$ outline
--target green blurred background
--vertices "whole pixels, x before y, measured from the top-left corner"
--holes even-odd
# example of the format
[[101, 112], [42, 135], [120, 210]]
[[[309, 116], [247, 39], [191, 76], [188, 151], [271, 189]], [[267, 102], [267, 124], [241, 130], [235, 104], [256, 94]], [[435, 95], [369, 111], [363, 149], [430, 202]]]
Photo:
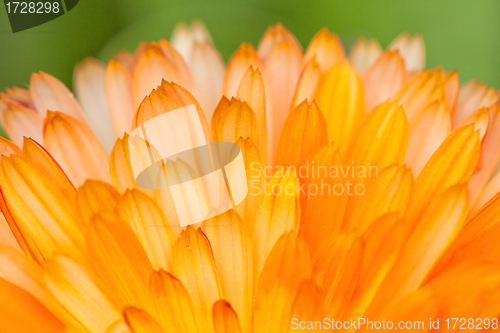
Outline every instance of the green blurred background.
[[338, 34], [348, 49], [358, 36], [377, 38], [384, 47], [402, 31], [419, 32], [424, 36], [427, 49], [427, 68], [442, 64], [446, 70], [458, 69], [462, 83], [475, 77], [493, 86], [500, 87], [500, 0], [392, 0], [370, 1], [350, 0], [311, 1], [257, 0], [208, 1], [164, 0], [141, 1], [133, 0], [80, 0], [79, 4], [71, 11], [57, 19], [37, 27], [13, 34], [10, 28], [5, 8], [0, 9], [0, 89], [14, 85], [27, 87], [31, 72], [42, 70], [54, 75], [70, 86], [73, 66], [87, 56], [95, 56], [105, 61], [116, 49], [127, 49], [133, 51], [140, 40], [157, 40], [162, 37], [170, 37], [174, 25], [180, 21], [203, 20], [211, 32], [216, 45], [226, 60], [243, 40], [256, 44], [268, 25], [280, 21], [293, 32], [305, 48], [316, 31], [325, 26]]

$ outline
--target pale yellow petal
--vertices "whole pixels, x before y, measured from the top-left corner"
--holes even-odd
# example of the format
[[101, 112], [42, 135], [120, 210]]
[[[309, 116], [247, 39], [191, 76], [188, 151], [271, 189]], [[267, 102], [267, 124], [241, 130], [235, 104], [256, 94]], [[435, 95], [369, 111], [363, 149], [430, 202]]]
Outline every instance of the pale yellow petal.
[[114, 133], [106, 98], [105, 85], [105, 76], [106, 68], [104, 64], [97, 60], [89, 57], [75, 66], [73, 77], [73, 84], [76, 96], [83, 109], [91, 127], [96, 136], [108, 154], [111, 150], [116, 138]]

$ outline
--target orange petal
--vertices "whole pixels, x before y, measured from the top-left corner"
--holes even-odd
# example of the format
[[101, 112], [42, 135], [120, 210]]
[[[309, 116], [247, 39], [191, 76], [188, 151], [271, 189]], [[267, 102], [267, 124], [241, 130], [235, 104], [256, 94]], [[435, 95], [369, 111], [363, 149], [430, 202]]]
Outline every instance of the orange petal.
[[361, 37], [356, 40], [349, 53], [349, 60], [358, 71], [360, 75], [364, 76], [366, 72], [373, 64], [382, 54], [382, 49], [378, 41], [374, 39], [367, 40], [363, 37]]
[[247, 43], [242, 43], [232, 56], [228, 63], [224, 77], [223, 83], [222, 94], [230, 98], [237, 95], [237, 90], [242, 78], [251, 65], [254, 69], [258, 69], [262, 72], [264, 67], [253, 46]]
[[349, 145], [362, 121], [365, 113], [365, 106], [363, 89], [360, 78], [352, 65], [346, 61], [335, 66], [322, 76], [315, 94], [316, 101], [325, 116], [329, 133], [329, 140], [334, 141], [339, 148], [342, 154], [345, 154]]
[[237, 98], [249, 105], [256, 115], [259, 136], [260, 150], [265, 160], [267, 157], [267, 145], [268, 141], [267, 136], [267, 128], [265, 95], [264, 84], [261, 73], [257, 68], [255, 71], [251, 65], [248, 69], [242, 79], [238, 88]]
[[153, 89], [160, 85], [163, 79], [169, 81], [175, 78], [175, 66], [167, 60], [158, 47], [150, 46], [141, 56], [134, 71], [133, 78], [133, 95], [134, 107], [138, 106], [146, 96], [150, 94]]
[[364, 247], [361, 272], [359, 281], [349, 309], [349, 316], [353, 318], [358, 318], [362, 317], [370, 304], [375, 297], [381, 285], [396, 261], [407, 238], [404, 222], [399, 216], [399, 214], [394, 213], [382, 216], [377, 220], [365, 231], [361, 237]]
[[425, 111], [419, 120], [411, 130], [407, 153], [405, 159], [405, 163], [412, 168], [413, 174], [418, 175], [431, 156], [451, 132], [451, 122], [450, 111], [446, 106], [444, 100], [440, 100], [430, 105]]
[[345, 57], [344, 49], [337, 35], [328, 31], [326, 28], [322, 28], [313, 38], [306, 51], [303, 59], [303, 63], [306, 63], [314, 57], [320, 68], [321, 72], [325, 72], [335, 65], [341, 63]]
[[3, 243], [0, 246], [0, 278], [4, 279], [24, 290], [34, 297], [42, 304], [47, 307], [50, 307], [49, 298], [43, 280], [43, 269], [34, 261], [20, 251]]
[[255, 275], [260, 272], [268, 255], [278, 239], [285, 233], [292, 231], [297, 233], [300, 217], [299, 190], [299, 184], [296, 173], [293, 168], [287, 169], [279, 168], [276, 172], [271, 180], [266, 186], [264, 195], [256, 222], [254, 234], [255, 254]]
[[464, 84], [460, 89], [458, 95], [458, 100], [455, 113], [453, 119], [453, 128], [455, 128], [465, 119], [483, 107], [487, 107], [494, 103], [498, 102], [499, 98], [494, 88], [488, 88], [485, 84], [475, 80], [473, 80]]
[[116, 138], [113, 129], [106, 99], [105, 86], [105, 76], [106, 68], [104, 64], [97, 60], [89, 57], [82, 62], [76, 65], [73, 74], [73, 83], [76, 96], [82, 107], [93, 131], [107, 152], [110, 153]]
[[95, 214], [102, 212], [113, 212], [114, 209], [118, 201], [120, 196], [117, 190], [110, 185], [101, 181], [95, 180], [88, 180], [77, 190], [76, 197], [76, 208], [84, 224], [87, 225]]
[[[386, 302], [383, 307], [373, 313], [378, 315], [368, 318], [372, 323], [365, 319], [365, 323], [359, 326], [359, 331], [365, 333], [373, 331], [375, 322], [392, 321], [393, 325], [393, 329], [376, 329], [379, 332], [389, 333], [395, 329], [403, 329], [406, 331], [412, 328], [414, 332], [424, 333], [428, 331], [432, 331], [428, 324], [431, 317], [434, 320], [440, 312], [437, 303], [434, 299], [432, 293], [428, 290], [424, 289], [408, 295], [389, 307]], [[401, 322], [401, 328], [398, 326]]]
[[442, 80], [442, 71], [438, 70], [429, 70], [413, 77], [403, 85], [403, 86], [395, 95], [392, 100], [397, 101], [402, 104], [408, 119], [409, 124], [411, 128], [415, 127], [418, 122], [429, 106], [437, 101], [445, 100], [445, 89]]
[[410, 230], [412, 230], [417, 222], [438, 193], [455, 184], [466, 182], [472, 174], [476, 166], [479, 157], [480, 149], [479, 133], [475, 132], [472, 125], [455, 130], [440, 146], [431, 157], [422, 170], [416, 179], [414, 197], [410, 208], [407, 215], [413, 222], [410, 223]]
[[131, 129], [132, 130], [142, 125], [149, 120], [168, 112], [181, 108], [176, 103], [169, 98], [153, 89], [150, 95], [146, 96], [140, 105], [136, 113], [132, 122]]
[[65, 172], [73, 183], [77, 186], [83, 184], [86, 179], [91, 178], [109, 181], [109, 173], [108, 158], [104, 150], [92, 132], [75, 119], [59, 112], [49, 112], [44, 124], [44, 138], [45, 146]]
[[321, 71], [319, 66], [314, 57], [305, 64], [304, 68], [301, 73], [297, 86], [293, 100], [292, 107], [296, 106], [305, 100], [312, 101], [313, 99], [314, 93], [321, 77]]
[[136, 105], [133, 100], [132, 77], [128, 69], [120, 63], [111, 59], [108, 63], [105, 74], [105, 91], [112, 123], [114, 128], [115, 137], [122, 137], [124, 133], [130, 132], [130, 128], [136, 109]]
[[320, 148], [327, 144], [328, 140], [328, 129], [323, 115], [315, 102], [309, 104], [306, 100], [292, 110], [285, 122], [280, 137], [276, 159], [276, 166], [292, 166], [297, 168], [306, 163], [306, 159], [317, 152]]
[[287, 330], [290, 325], [290, 320], [289, 316], [293, 300], [301, 281], [311, 278], [311, 266], [309, 252], [305, 243], [295, 237], [294, 233], [286, 233], [279, 238], [269, 255], [267, 259], [261, 274], [256, 292], [254, 327], [254, 332], [282, 332]]
[[33, 103], [37, 111], [42, 117], [46, 116], [48, 110], [58, 111], [73, 117], [86, 126], [88, 125], [86, 118], [80, 106], [77, 102], [73, 95], [64, 84], [54, 77], [41, 71], [38, 73], [33, 73], [30, 80], [30, 87], [29, 89], [33, 99]]
[[12, 105], [4, 111], [2, 122], [2, 125], [6, 133], [13, 142], [20, 146], [22, 145], [23, 137], [29, 137], [42, 144], [43, 144], [43, 119], [39, 114], [32, 110], [20, 106], [16, 106]]
[[407, 71], [410, 72], [419, 72], [425, 70], [425, 47], [423, 39], [420, 34], [416, 34], [413, 36], [411, 36], [407, 33], [402, 33], [393, 41], [391, 43], [388, 47], [389, 50], [399, 51], [402, 57], [404, 58]]
[[362, 233], [376, 220], [389, 213], [397, 213], [400, 217], [406, 212], [413, 194], [413, 178], [410, 170], [404, 166], [393, 165], [381, 171], [379, 177], [371, 184], [368, 187], [365, 194], [361, 197], [356, 206], [354, 211], [348, 217], [344, 223], [348, 229], [354, 229]]
[[149, 302], [147, 287], [150, 274], [154, 271], [145, 252], [137, 238], [131, 229], [118, 215], [104, 212], [94, 216], [89, 225], [86, 237], [88, 241], [90, 255], [89, 259], [94, 273], [101, 279], [108, 293], [117, 303], [120, 307], [131, 305], [132, 306], [141, 306], [145, 307]]
[[[17, 332], [22, 333], [27, 332], [54, 333], [65, 333], [65, 326], [39, 302], [27, 292], [0, 278], [0, 327], [9, 331], [7, 332]], [[29, 320], [25, 317], [29, 313]]]
[[55, 253], [66, 254], [75, 258], [82, 258], [84, 239], [73, 206], [74, 196], [69, 196], [46, 174], [26, 159], [14, 155], [10, 157], [3, 156], [1, 161], [0, 178], [2, 193], [6, 205], [1, 208], [18, 240], [26, 253], [31, 253], [37, 261], [51, 258]]
[[[489, 238], [497, 233], [498, 227], [500, 221], [499, 217], [500, 211], [500, 194], [497, 194], [478, 211], [471, 216], [464, 227], [460, 232], [458, 236], [454, 241], [447, 249], [440, 259], [439, 263], [437, 264], [431, 277], [434, 277], [446, 269], [450, 268], [470, 259], [470, 254], [475, 252], [467, 250], [482, 249], [487, 250], [496, 248], [496, 244], [490, 244]], [[483, 258], [495, 253], [495, 251], [491, 251], [487, 256], [481, 255]]]
[[75, 188], [67, 176], [56, 161], [54, 159], [41, 145], [31, 139], [25, 138], [23, 142], [23, 155], [35, 166], [42, 171], [62, 190], [65, 197], [73, 199], [75, 194]]
[[133, 333], [165, 333], [165, 332], [149, 313], [141, 309], [131, 307], [127, 307], [124, 311], [124, 317], [128, 325], [131, 329]]
[[266, 177], [264, 172], [265, 164], [258, 149], [250, 139], [244, 139], [240, 138], [236, 143], [240, 148], [244, 160], [247, 178], [248, 196], [240, 203], [234, 209], [242, 218], [249, 234], [253, 240], [253, 236], [255, 227], [255, 222], [258, 215], [258, 211], [255, 207], [260, 207], [260, 203], [264, 192]]
[[[328, 237], [336, 232], [340, 231], [341, 227], [347, 200], [347, 194], [344, 190], [345, 180], [342, 175], [332, 173], [332, 170], [337, 170], [343, 168], [345, 164], [337, 148], [332, 143], [324, 147], [316, 153], [308, 165], [311, 165], [311, 170], [305, 169], [308, 171], [306, 176], [301, 178], [302, 188], [307, 190], [307, 195], [301, 195], [301, 218], [299, 230], [299, 235], [307, 243], [312, 254], [316, 253], [317, 250]], [[303, 175], [301, 169], [299, 169], [299, 176]], [[314, 175], [312, 173], [316, 169], [318, 174]]]
[[155, 193], [150, 190], [139, 188], [136, 184], [130, 160], [128, 140], [128, 134], [124, 134], [123, 138], [117, 140], [110, 156], [110, 175], [113, 186], [121, 193], [128, 189], [137, 189], [147, 194], [152, 197], [155, 197]]
[[404, 60], [397, 51], [386, 51], [369, 67], [363, 78], [363, 85], [365, 94], [367, 111], [371, 110], [376, 106], [389, 99], [400, 89], [403, 84], [405, 76], [405, 69]]
[[[484, 263], [472, 262], [469, 264], [465, 264], [448, 271], [429, 283], [426, 288], [432, 290], [435, 299], [439, 300], [441, 307], [440, 318], [462, 318], [471, 316], [471, 318], [495, 318], [500, 310], [500, 272], [498, 266], [490, 263]], [[450, 319], [450, 329], [455, 323], [455, 319]], [[462, 323], [458, 320], [457, 327]], [[467, 302], [460, 301], [467, 298]], [[457, 294], [456, 290], [462, 290]]]
[[154, 268], [157, 269], [171, 270], [173, 247], [175, 240], [171, 228], [162, 211], [155, 201], [145, 194], [137, 190], [130, 190], [125, 192], [121, 198], [117, 203], [117, 211], [122, 219], [128, 223], [137, 236], [148, 256]]
[[[251, 324], [253, 305], [253, 284], [254, 280], [253, 271], [253, 260], [252, 243], [247, 231], [240, 217], [232, 210], [205, 221], [204, 221], [201, 227], [211, 244], [218, 274], [220, 278], [222, 293], [225, 299], [232, 304], [242, 325], [245, 329], [243, 331], [248, 332]], [[215, 328], [218, 324], [214, 321]]]
[[187, 290], [180, 281], [170, 274], [161, 270], [152, 274], [149, 285], [153, 300], [153, 304], [157, 320], [162, 326], [166, 332], [200, 333], [205, 331], [204, 329], [210, 322], [201, 316], [199, 312], [195, 311], [195, 308]]
[[430, 272], [432, 268], [447, 247], [456, 236], [464, 224], [467, 210], [467, 202], [465, 185], [456, 185], [439, 194], [440, 200], [435, 200], [431, 203], [417, 226], [408, 240], [402, 253], [389, 276], [384, 283], [383, 290], [380, 291], [379, 305], [383, 302], [387, 302], [388, 297], [396, 300], [419, 287]]
[[360, 127], [352, 144], [346, 159], [347, 162], [351, 161], [357, 166], [364, 166], [370, 168], [377, 167], [375, 168], [382, 169], [392, 164], [401, 164], [405, 156], [409, 138], [409, 132], [408, 123], [403, 108], [398, 107], [396, 103], [391, 103], [387, 102], [378, 106], [367, 115], [365, 123]]
[[240, 137], [244, 139], [250, 138], [259, 148], [259, 134], [256, 116], [254, 112], [247, 103], [234, 98], [229, 103], [224, 96], [223, 99], [219, 104], [214, 112], [211, 124], [212, 136], [215, 141], [224, 142], [231, 142], [235, 143]]
[[203, 322], [207, 323], [211, 323], [211, 307], [214, 302], [222, 297], [219, 279], [210, 244], [207, 238], [201, 230], [196, 230], [189, 225], [179, 236], [174, 248], [174, 270], [175, 274], [186, 286], [193, 300], [196, 312]]
[[204, 42], [198, 42], [194, 43], [192, 52], [189, 58], [194, 80], [198, 88], [198, 95], [197, 95], [201, 105], [205, 111], [206, 118], [211, 119], [213, 112], [222, 93], [222, 87], [225, 65], [223, 60], [220, 54], [214, 46], [210, 42], [206, 41]]
[[214, 328], [214, 333], [239, 333], [243, 332], [240, 326], [237, 315], [231, 307], [231, 306], [228, 302], [221, 300], [214, 303], [212, 311], [212, 316]]
[[320, 288], [320, 292], [328, 317], [333, 318], [344, 318], [345, 305], [349, 302], [354, 292], [361, 271], [362, 255], [362, 245], [360, 239], [353, 233], [342, 232], [342, 233], [331, 235], [318, 250], [313, 258], [312, 273], [313, 279]]
[[[300, 328], [300, 322], [303, 321], [308, 323], [311, 322], [316, 323], [316, 321], [322, 321], [326, 316], [322, 301], [319, 287], [311, 280], [306, 280], [299, 285], [294, 301], [293, 299], [290, 316], [291, 320], [291, 324], [286, 332], [290, 333], [293, 332], [320, 332], [320, 328], [313, 329], [313, 327], [307, 326], [303, 329]], [[299, 324], [299, 328], [295, 326]]]
[[74, 317], [73, 321], [89, 330], [93, 332], [103, 332], [115, 321], [120, 317], [119, 312], [114, 305], [96, 282], [95, 277], [91, 274], [83, 267], [69, 258], [58, 256], [47, 263], [45, 274], [45, 283], [50, 291], [61, 305]]

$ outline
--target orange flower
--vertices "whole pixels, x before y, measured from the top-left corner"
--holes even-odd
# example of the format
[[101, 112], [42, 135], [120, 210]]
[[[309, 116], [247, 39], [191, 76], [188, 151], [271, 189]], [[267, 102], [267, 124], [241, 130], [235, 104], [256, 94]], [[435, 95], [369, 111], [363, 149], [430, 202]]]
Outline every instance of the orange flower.
[[[90, 58], [75, 67], [74, 84], [78, 101], [59, 80], [43, 72], [32, 75], [29, 89], [13, 88], [0, 93], [0, 121], [12, 141], [0, 137], [0, 326], [2, 332], [143, 333], [189, 332], [240, 333], [291, 332], [321, 321], [325, 330], [331, 319], [346, 321], [368, 318], [372, 321], [424, 321], [424, 331], [430, 330], [429, 319], [466, 318], [485, 318], [497, 323], [500, 316], [500, 173], [495, 173], [500, 156], [500, 109], [498, 92], [475, 80], [460, 86], [457, 71], [425, 70], [425, 52], [422, 36], [401, 35], [384, 52], [376, 41], [358, 40], [347, 57], [337, 36], [322, 28], [304, 51], [293, 35], [280, 24], [268, 28], [257, 49], [244, 42], [225, 66], [205, 27], [200, 22], [176, 27], [172, 41], [141, 43], [134, 53], [120, 52], [105, 65]], [[151, 190], [136, 186], [127, 145], [130, 131], [152, 118], [187, 105], [195, 105], [206, 139], [236, 143], [241, 149], [247, 174], [248, 196], [232, 210], [196, 225], [180, 228], [169, 190]], [[343, 327], [348, 331], [370, 329], [364, 327]]]

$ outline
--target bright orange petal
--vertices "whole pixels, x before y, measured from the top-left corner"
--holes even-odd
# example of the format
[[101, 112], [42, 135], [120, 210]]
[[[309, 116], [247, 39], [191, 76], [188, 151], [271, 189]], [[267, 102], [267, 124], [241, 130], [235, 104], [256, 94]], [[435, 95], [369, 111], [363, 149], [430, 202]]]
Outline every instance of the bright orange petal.
[[93, 272], [102, 280], [108, 294], [121, 307], [130, 305], [135, 306], [146, 307], [149, 302], [147, 287], [150, 275], [153, 269], [145, 252], [137, 238], [130, 228], [118, 215], [104, 212], [94, 216], [89, 225], [86, 237], [88, 241], [90, 255], [89, 259]]
[[[35, 332], [46, 333], [65, 333], [64, 325], [29, 293], [0, 278], [0, 328], [9, 330], [6, 332], [21, 333]], [[29, 314], [29, 320], [25, 317]]]
[[[224, 298], [231, 303], [241, 323], [244, 328], [243, 332], [248, 332], [251, 325], [253, 306], [253, 285], [254, 281], [253, 270], [253, 260], [252, 243], [246, 228], [241, 219], [234, 211], [230, 211], [205, 221], [203, 223], [201, 227], [211, 244]], [[213, 323], [217, 328], [217, 322]]]
[[[324, 147], [315, 154], [309, 162], [310, 169], [304, 177], [302, 172], [299, 168], [299, 176], [301, 176], [301, 183], [306, 192], [301, 194], [300, 198], [301, 202], [301, 217], [299, 229], [299, 235], [309, 246], [311, 254], [315, 254], [317, 250], [330, 235], [340, 231], [347, 201], [347, 193], [344, 189], [345, 183], [345, 179], [342, 174], [336, 174], [331, 170], [336, 170], [344, 168], [345, 164], [341, 155], [333, 143]], [[315, 175], [311, 173], [316, 170]]]
[[344, 318], [346, 308], [345, 306], [350, 300], [353, 295], [357, 281], [361, 272], [362, 254], [362, 244], [359, 238], [353, 233], [342, 232], [338, 234], [334, 234], [329, 237], [318, 250], [313, 258], [312, 275], [314, 280], [320, 288], [320, 292], [328, 317], [333, 318]]
[[309, 252], [305, 243], [300, 240], [292, 233], [287, 233], [279, 238], [269, 255], [260, 276], [256, 293], [254, 327], [254, 332], [272, 333], [273, 332], [284, 332], [290, 325], [290, 320], [289, 316], [293, 300], [301, 281], [311, 278], [311, 266]]
[[261, 204], [256, 222], [254, 234], [255, 254], [255, 274], [258, 275], [261, 270], [268, 255], [278, 239], [285, 233], [292, 231], [297, 234], [299, 225], [300, 215], [299, 192], [299, 182], [295, 171], [291, 168], [286, 170], [279, 168], [271, 180], [266, 186], [264, 197]]
[[128, 325], [131, 329], [133, 333], [166, 333], [148, 312], [137, 308], [129, 307], [124, 310], [124, 316], [126, 321]]
[[196, 230], [189, 225], [179, 236], [174, 248], [174, 270], [175, 274], [186, 286], [193, 300], [196, 312], [205, 323], [211, 322], [211, 307], [213, 303], [221, 298], [221, 289], [218, 275], [210, 244], [204, 233], [200, 229]]
[[365, 106], [363, 89], [361, 81], [354, 67], [346, 61], [335, 66], [323, 75], [321, 79], [315, 94], [315, 98], [318, 105], [325, 117], [327, 123], [329, 134], [329, 141], [333, 140], [343, 154], [345, 154], [351, 141], [355, 136], [365, 113]]
[[201, 317], [199, 312], [195, 311], [195, 307], [191, 299], [187, 290], [180, 281], [170, 274], [161, 270], [157, 272], [154, 272], [151, 276], [149, 287], [153, 298], [154, 313], [158, 321], [162, 326], [166, 332], [200, 333], [204, 332], [203, 328], [210, 324], [207, 318]]
[[221, 300], [215, 303], [212, 310], [213, 323], [214, 327], [214, 333], [238, 333], [245, 332], [241, 329], [237, 314], [234, 311], [229, 303]]
[[76, 208], [84, 224], [87, 225], [95, 214], [106, 211], [109, 212], [113, 212], [120, 196], [117, 190], [109, 184], [96, 180], [88, 180], [77, 190], [76, 197]]
[[238, 88], [237, 98], [246, 103], [252, 108], [256, 116], [259, 136], [260, 150], [265, 160], [267, 157], [267, 145], [268, 141], [267, 136], [267, 130], [266, 109], [264, 83], [259, 69], [254, 70], [251, 66], [243, 77]]
[[163, 212], [153, 199], [138, 190], [128, 190], [124, 194], [117, 203], [116, 209], [122, 219], [128, 223], [137, 236], [145, 250], [154, 268], [157, 269], [171, 270], [172, 266], [172, 260], [173, 246], [175, 242], [174, 235], [168, 222]]
[[292, 110], [285, 122], [281, 134], [276, 157], [276, 166], [293, 166], [297, 168], [305, 163], [307, 158], [316, 153], [322, 147], [328, 143], [328, 129], [323, 115], [314, 101], [311, 105], [306, 100]]
[[479, 158], [480, 148], [479, 133], [474, 131], [473, 126], [469, 126], [456, 130], [445, 140], [431, 157], [416, 179], [414, 198], [410, 207], [407, 215], [413, 222], [410, 223], [410, 230], [414, 229], [417, 222], [438, 193], [455, 184], [466, 182], [473, 173]]
[[102, 291], [101, 286], [96, 283], [96, 278], [82, 266], [69, 258], [58, 256], [47, 263], [45, 274], [45, 283], [52, 294], [57, 300], [74, 318], [75, 324], [80, 325], [93, 332], [103, 332], [115, 321], [119, 318], [119, 314], [118, 310], [106, 294]]

